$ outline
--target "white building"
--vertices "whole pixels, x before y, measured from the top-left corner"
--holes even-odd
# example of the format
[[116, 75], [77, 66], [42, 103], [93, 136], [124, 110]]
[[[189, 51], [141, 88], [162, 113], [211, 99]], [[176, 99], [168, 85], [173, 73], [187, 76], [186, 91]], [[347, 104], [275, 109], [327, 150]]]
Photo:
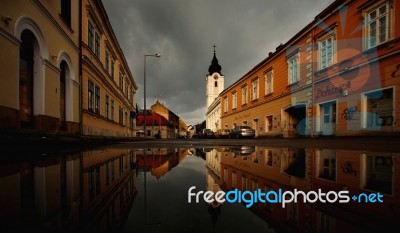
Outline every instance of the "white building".
[[218, 59], [216, 58], [215, 47], [214, 45], [214, 54], [210, 67], [209, 65], [208, 73], [206, 76], [206, 118], [206, 128], [210, 129], [215, 132], [219, 129], [221, 129], [221, 100], [219, 95], [224, 89], [224, 77], [221, 72], [221, 67], [218, 63]]

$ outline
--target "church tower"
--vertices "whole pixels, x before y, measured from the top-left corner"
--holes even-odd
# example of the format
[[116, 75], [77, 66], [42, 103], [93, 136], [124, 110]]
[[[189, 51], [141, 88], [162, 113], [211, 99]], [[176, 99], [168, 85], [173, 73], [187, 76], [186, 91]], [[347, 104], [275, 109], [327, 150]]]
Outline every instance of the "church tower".
[[208, 75], [206, 75], [206, 109], [208, 109], [213, 102], [219, 95], [224, 89], [224, 77], [221, 72], [221, 67], [218, 63], [218, 59], [216, 58], [215, 45], [214, 46], [214, 53], [213, 58], [208, 70]]

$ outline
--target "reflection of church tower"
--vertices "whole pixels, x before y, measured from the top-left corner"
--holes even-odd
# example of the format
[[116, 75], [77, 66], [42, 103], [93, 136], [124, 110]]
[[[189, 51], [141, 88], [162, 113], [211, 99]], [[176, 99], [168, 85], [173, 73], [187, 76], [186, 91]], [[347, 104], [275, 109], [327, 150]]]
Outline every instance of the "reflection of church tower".
[[224, 77], [221, 72], [221, 67], [218, 63], [218, 59], [216, 58], [215, 45], [214, 46], [214, 55], [210, 66], [209, 67], [208, 71], [208, 75], [206, 75], [206, 108], [208, 108], [224, 89]]

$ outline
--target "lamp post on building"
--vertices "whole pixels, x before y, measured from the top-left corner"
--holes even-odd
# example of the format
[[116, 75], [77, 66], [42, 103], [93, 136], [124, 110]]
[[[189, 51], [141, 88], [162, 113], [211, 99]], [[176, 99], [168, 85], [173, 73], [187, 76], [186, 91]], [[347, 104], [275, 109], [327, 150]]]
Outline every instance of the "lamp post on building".
[[146, 135], [146, 113], [147, 115], [146, 108], [146, 58], [150, 56], [159, 58], [161, 55], [157, 53], [155, 54], [145, 54], [144, 57], [144, 114], [144, 118], [143, 127], [144, 135]]

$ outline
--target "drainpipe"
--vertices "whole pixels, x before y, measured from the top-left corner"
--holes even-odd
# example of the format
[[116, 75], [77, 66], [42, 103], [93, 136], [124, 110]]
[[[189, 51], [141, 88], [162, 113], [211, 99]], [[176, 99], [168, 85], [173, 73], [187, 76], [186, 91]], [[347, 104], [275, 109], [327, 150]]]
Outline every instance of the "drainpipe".
[[80, 134], [82, 137], [83, 133], [82, 114], [82, 0], [79, 0], [79, 30], [78, 34], [79, 40], [79, 118]]
[[311, 93], [312, 91], [311, 97], [312, 95], [311, 102], [312, 100], [311, 117], [312, 121], [311, 122], [311, 137], [315, 137], [316, 121], [314, 112], [315, 106], [316, 108], [314, 96], [315, 86], [315, 79], [314, 74], [316, 57], [315, 56], [315, 44], [314, 40], [315, 34], [315, 29], [314, 27], [311, 31], [311, 36], [312, 56], [312, 88]]

